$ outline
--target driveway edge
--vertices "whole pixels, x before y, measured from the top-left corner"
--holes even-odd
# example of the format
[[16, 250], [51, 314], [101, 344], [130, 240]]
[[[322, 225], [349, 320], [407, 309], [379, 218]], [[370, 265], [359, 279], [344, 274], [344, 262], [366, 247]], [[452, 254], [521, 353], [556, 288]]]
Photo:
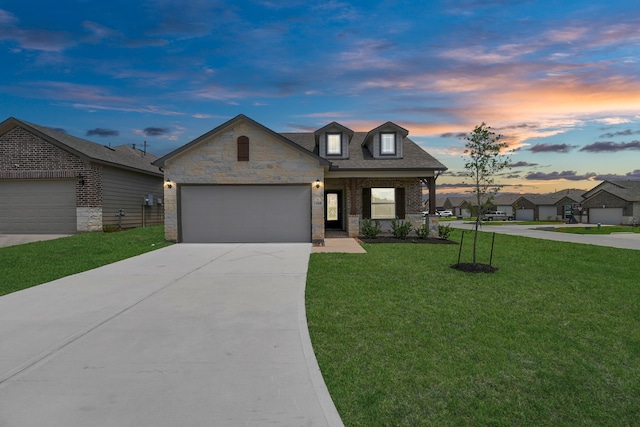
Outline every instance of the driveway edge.
[[328, 425], [332, 427], [345, 427], [331, 397], [319, 367], [311, 341], [308, 326], [306, 312], [306, 270], [305, 272], [305, 283], [300, 289], [299, 293], [298, 310], [299, 328], [302, 348], [310, 378], [314, 389], [326, 419]]

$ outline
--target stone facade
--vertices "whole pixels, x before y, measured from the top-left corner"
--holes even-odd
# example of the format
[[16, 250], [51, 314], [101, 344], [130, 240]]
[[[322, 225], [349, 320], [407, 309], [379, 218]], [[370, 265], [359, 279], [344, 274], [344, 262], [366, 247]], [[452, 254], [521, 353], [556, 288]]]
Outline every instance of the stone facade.
[[77, 231], [82, 232], [101, 231], [103, 224], [102, 217], [103, 213], [102, 211], [102, 207], [77, 207], [76, 209]]
[[[165, 201], [165, 236], [167, 240], [175, 241], [179, 239], [178, 201], [181, 184], [274, 184], [307, 184], [311, 186], [311, 226], [311, 238], [314, 243], [322, 243], [324, 239], [324, 188], [323, 184], [324, 168], [317, 159], [289, 145], [258, 127], [244, 121], [239, 121], [201, 141], [194, 147], [188, 149], [167, 161], [163, 167], [165, 176], [172, 184], [172, 189], [165, 185], [164, 197]], [[249, 138], [249, 161], [237, 161], [237, 140], [241, 135]], [[315, 184], [316, 179], [322, 181], [318, 189]]]

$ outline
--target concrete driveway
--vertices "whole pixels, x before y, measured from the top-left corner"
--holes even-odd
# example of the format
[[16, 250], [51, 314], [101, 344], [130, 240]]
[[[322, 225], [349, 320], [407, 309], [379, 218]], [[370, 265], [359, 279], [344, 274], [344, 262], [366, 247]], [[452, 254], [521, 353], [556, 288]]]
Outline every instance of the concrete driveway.
[[311, 244], [179, 244], [22, 291], [0, 297], [0, 426], [17, 426], [338, 426], [342, 424], [321, 377], [308, 335], [304, 301], [304, 291]]
[[49, 240], [56, 239], [63, 237], [67, 237], [69, 235], [37, 234], [0, 234], [0, 247], [4, 247], [17, 245], [27, 243], [39, 241]]
[[[594, 245], [628, 249], [640, 250], [640, 233], [614, 233], [607, 235], [586, 235], [555, 232], [552, 229], [556, 227], [596, 227], [596, 225], [588, 224], [530, 225], [520, 225], [516, 222], [506, 222], [499, 225], [484, 225], [481, 231], [492, 232], [542, 239]], [[469, 230], [474, 229], [474, 224], [468, 221], [452, 221], [441, 223], [445, 225], [449, 224], [453, 228], [457, 228]]]

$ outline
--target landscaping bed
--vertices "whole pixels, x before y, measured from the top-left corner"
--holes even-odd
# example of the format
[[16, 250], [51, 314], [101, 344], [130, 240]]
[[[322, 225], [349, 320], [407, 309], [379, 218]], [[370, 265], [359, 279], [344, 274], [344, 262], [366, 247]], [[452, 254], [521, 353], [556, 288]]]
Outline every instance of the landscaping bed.
[[458, 244], [457, 242], [445, 239], [437, 238], [414, 238], [408, 237], [404, 239], [400, 239], [392, 236], [381, 236], [374, 238], [368, 238], [361, 236], [357, 239], [364, 243], [369, 243], [373, 244], [382, 243], [403, 243], [426, 244]]

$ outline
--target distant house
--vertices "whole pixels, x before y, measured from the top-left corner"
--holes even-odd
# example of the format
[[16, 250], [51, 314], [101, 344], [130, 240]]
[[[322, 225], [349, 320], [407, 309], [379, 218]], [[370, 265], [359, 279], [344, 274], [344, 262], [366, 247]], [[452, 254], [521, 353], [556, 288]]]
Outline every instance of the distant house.
[[542, 194], [528, 194], [522, 195], [516, 200], [514, 204], [516, 208], [516, 219], [530, 221], [555, 221], [568, 220], [573, 214], [577, 218], [579, 214], [578, 206], [582, 200], [582, 194], [585, 190], [572, 189], [568, 189], [552, 193]]
[[640, 181], [630, 181], [607, 180], [588, 191], [583, 194], [584, 200], [581, 206], [588, 212], [588, 218], [590, 223], [597, 223], [614, 225], [623, 224], [640, 224]]
[[104, 226], [121, 226], [125, 228], [164, 223], [163, 193], [163, 175], [159, 168], [151, 164], [157, 157], [126, 146], [108, 147], [44, 127], [14, 118], [8, 118], [0, 124], [0, 234], [69, 234], [80, 232], [102, 230]]
[[456, 196], [450, 196], [452, 197], [447, 197], [442, 207], [447, 210], [451, 210], [456, 217], [463, 217], [467, 218], [474, 215], [474, 210], [472, 202], [470, 197]]
[[514, 217], [515, 219], [514, 210], [514, 204], [516, 200], [521, 196], [517, 194], [499, 194], [494, 197], [492, 204], [492, 209], [499, 211], [505, 212], [507, 216]]
[[367, 132], [355, 132], [335, 121], [312, 132], [278, 133], [244, 115], [239, 115], [153, 162], [162, 168], [171, 185], [165, 188], [166, 210], [165, 230], [167, 239], [185, 242], [324, 242], [326, 230], [358, 236], [363, 219], [379, 220], [386, 231], [391, 220], [399, 218], [420, 226], [423, 220], [422, 185], [428, 187], [432, 209], [435, 213], [435, 178], [446, 167], [410, 139], [407, 130], [391, 122], [387, 122]]

